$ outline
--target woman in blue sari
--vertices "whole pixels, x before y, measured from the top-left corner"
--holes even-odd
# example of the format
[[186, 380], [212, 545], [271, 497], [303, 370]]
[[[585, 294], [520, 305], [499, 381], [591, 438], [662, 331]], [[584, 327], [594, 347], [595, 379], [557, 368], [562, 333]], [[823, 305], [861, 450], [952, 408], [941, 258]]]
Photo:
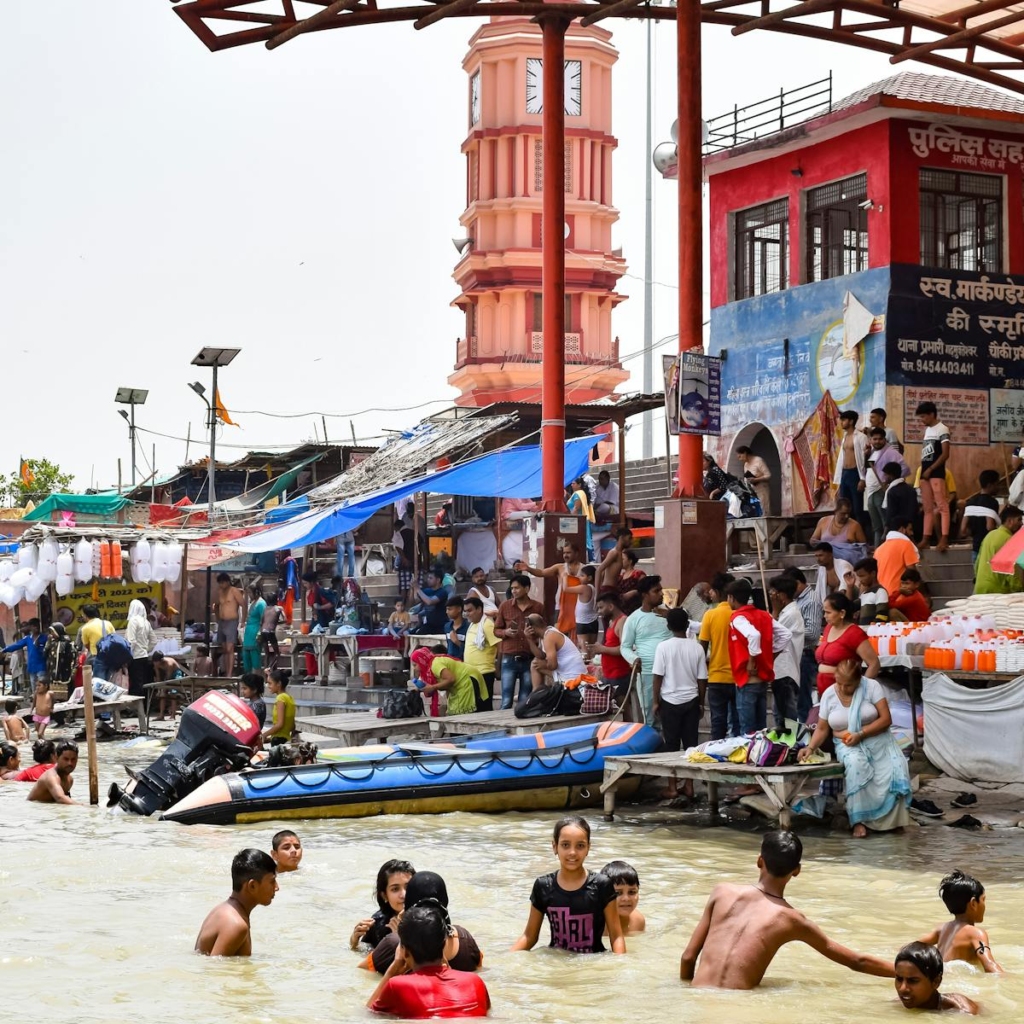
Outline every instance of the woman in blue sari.
[[587, 558], [592, 561], [596, 556], [593, 548], [592, 525], [595, 520], [595, 514], [592, 507], [585, 482], [582, 478], [578, 478], [565, 488], [567, 509], [570, 513], [584, 516], [586, 525], [585, 534]]
[[836, 753], [845, 770], [846, 807], [854, 838], [865, 838], [868, 831], [887, 831], [901, 828], [910, 823], [909, 810], [911, 790], [907, 761], [891, 733], [891, 713], [881, 687], [875, 680], [863, 678], [861, 663], [846, 659], [837, 666], [835, 683], [828, 687], [821, 699], [818, 724], [808, 745], [799, 752], [799, 759], [803, 760], [833, 735]]

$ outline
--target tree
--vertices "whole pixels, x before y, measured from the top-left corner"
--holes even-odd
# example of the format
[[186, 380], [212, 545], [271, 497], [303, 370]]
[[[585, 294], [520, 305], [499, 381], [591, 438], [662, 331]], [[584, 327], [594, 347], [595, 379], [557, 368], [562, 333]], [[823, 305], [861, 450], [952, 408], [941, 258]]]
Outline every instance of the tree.
[[0, 503], [10, 506], [27, 504], [30, 500], [38, 504], [52, 493], [66, 492], [73, 484], [73, 474], [63, 472], [58, 465], [46, 459], [34, 459], [30, 458], [25, 460], [29, 471], [29, 482], [25, 482], [20, 472], [4, 476], [0, 475]]

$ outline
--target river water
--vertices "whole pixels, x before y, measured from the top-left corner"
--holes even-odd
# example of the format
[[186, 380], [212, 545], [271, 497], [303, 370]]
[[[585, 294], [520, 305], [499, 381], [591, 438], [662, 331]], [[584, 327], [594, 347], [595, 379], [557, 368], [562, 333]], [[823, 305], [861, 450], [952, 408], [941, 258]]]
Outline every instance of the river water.
[[[484, 976], [498, 1020], [552, 1024], [818, 1019], [834, 1024], [904, 1018], [890, 982], [853, 974], [796, 945], [783, 948], [760, 991], [737, 993], [690, 990], [678, 980], [678, 958], [715, 881], [755, 881], [759, 835], [751, 829], [694, 827], [664, 814], [631, 812], [609, 825], [592, 813], [593, 841], [588, 868], [622, 857], [637, 866], [648, 931], [628, 940], [628, 956], [574, 956], [538, 947], [528, 954], [507, 952], [526, 921], [532, 879], [558, 867], [549, 847], [553, 814], [453, 815], [294, 823], [306, 851], [300, 872], [283, 876], [273, 905], [253, 911], [253, 957], [249, 960], [204, 959], [191, 952], [204, 913], [230, 893], [230, 858], [244, 845], [268, 848], [275, 825], [185, 827], [107, 813], [105, 809], [28, 804], [25, 785], [0, 783], [0, 997], [11, 1021], [21, 1024], [49, 1021], [247, 1024], [293, 1021], [314, 1024], [370, 1020], [363, 1006], [375, 984], [347, 943], [353, 923], [375, 909], [372, 887], [379, 864], [395, 855], [446, 877], [454, 921], [472, 930], [485, 953]], [[986, 884], [990, 938], [1009, 977], [987, 977], [962, 964], [949, 967], [943, 988], [980, 999], [989, 1021], [1019, 1021], [1024, 1011], [1024, 888], [1018, 885], [1024, 830], [972, 833], [930, 828], [862, 842], [805, 831], [804, 872], [790, 884], [788, 898], [838, 940], [856, 949], [887, 956], [947, 917], [935, 891], [941, 874], [959, 865]], [[144, 765], [156, 754], [109, 743], [100, 749], [101, 794], [112, 779], [123, 780], [121, 764]], [[84, 758], [76, 774], [75, 796], [88, 799]]]

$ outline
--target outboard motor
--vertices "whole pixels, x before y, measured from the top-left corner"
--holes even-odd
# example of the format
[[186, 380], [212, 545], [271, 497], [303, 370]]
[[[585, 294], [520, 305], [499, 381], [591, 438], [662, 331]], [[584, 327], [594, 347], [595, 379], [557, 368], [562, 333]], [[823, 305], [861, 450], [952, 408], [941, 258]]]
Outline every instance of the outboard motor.
[[252, 754], [251, 745], [260, 732], [258, 720], [250, 707], [236, 695], [213, 691], [201, 697], [183, 711], [176, 738], [153, 764], [138, 772], [126, 769], [132, 780], [123, 791], [115, 782], [108, 791], [108, 807], [120, 806], [123, 811], [147, 816], [166, 809], [216, 775], [241, 769], [247, 765]]

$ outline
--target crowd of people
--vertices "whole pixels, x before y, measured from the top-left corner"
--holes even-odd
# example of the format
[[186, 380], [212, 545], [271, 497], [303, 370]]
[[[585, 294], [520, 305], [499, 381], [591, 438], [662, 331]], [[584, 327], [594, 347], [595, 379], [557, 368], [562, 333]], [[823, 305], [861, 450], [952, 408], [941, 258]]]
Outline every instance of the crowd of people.
[[[986, 908], [985, 888], [974, 878], [956, 869], [940, 881], [939, 894], [952, 918], [887, 959], [850, 950], [829, 937], [786, 900], [786, 889], [802, 869], [803, 843], [792, 831], [773, 831], [764, 836], [757, 861], [758, 878], [755, 884], [717, 884], [680, 958], [680, 979], [701, 988], [750, 989], [759, 986], [777, 952], [789, 942], [802, 942], [834, 962], [858, 972], [894, 980], [897, 996], [905, 1008], [978, 1013], [978, 1004], [964, 995], [940, 992], [945, 962], [965, 961], [991, 973], [1002, 973], [982, 925]], [[480, 975], [485, 956], [469, 929], [453, 923], [447, 884], [437, 872], [417, 870], [409, 860], [390, 859], [381, 866], [374, 885], [375, 911], [355, 923], [348, 945], [363, 958], [359, 965], [380, 977], [366, 1004], [373, 1011], [410, 1019], [486, 1016], [491, 1008], [490, 992]], [[627, 954], [627, 938], [646, 930], [645, 915], [639, 910], [640, 876], [634, 865], [614, 859], [596, 873], [585, 866], [591, 850], [591, 830], [587, 820], [571, 814], [555, 822], [551, 844], [558, 868], [534, 880], [523, 934], [510, 945], [513, 952], [533, 949], [547, 921], [550, 947], [579, 954]], [[231, 864], [231, 896], [206, 915], [194, 945], [198, 953], [216, 956], [249, 956], [252, 952], [251, 915], [256, 906], [269, 906], [279, 889], [278, 875], [298, 871], [304, 855], [300, 838], [286, 829], [273, 836], [269, 853], [251, 847], [238, 852]]]

